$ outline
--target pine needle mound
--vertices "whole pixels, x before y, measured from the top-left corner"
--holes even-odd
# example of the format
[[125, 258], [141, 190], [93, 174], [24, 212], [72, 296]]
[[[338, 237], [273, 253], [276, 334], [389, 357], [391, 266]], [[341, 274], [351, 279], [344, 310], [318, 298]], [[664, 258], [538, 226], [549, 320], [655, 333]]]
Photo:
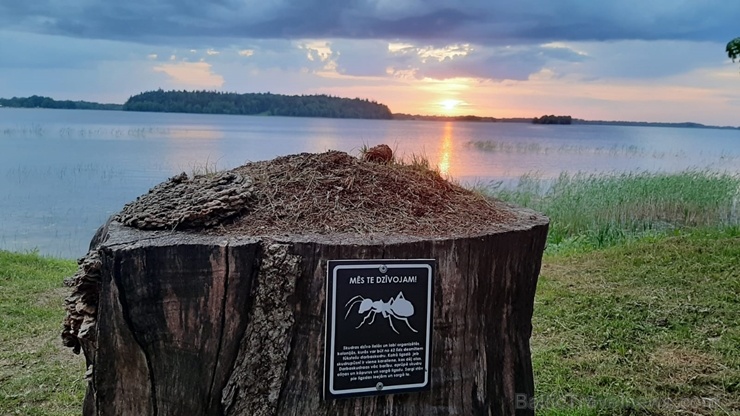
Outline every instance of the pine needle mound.
[[305, 153], [281, 157], [272, 160], [249, 163], [229, 171], [189, 178], [184, 173], [156, 186], [146, 194], [124, 207], [117, 220], [130, 227], [148, 230], [185, 230], [217, 234], [258, 236], [324, 234], [366, 234], [377, 233], [426, 237], [431, 236], [467, 235], [482, 233], [496, 225], [513, 223], [517, 218], [509, 207], [445, 180], [423, 160], [416, 160], [409, 164], [399, 163], [387, 158], [373, 159], [359, 159], [338, 150], [318, 154]]
[[250, 163], [233, 170], [239, 174], [252, 179], [254, 198], [245, 212], [219, 230], [223, 232], [256, 235], [327, 233], [376, 233], [424, 236], [462, 235], [475, 234], [490, 229], [492, 225], [515, 222], [515, 216], [507, 206], [447, 181], [425, 163], [406, 164], [393, 162], [381, 163], [359, 159], [338, 150], [319, 154], [305, 153], [281, 157], [268, 161]]

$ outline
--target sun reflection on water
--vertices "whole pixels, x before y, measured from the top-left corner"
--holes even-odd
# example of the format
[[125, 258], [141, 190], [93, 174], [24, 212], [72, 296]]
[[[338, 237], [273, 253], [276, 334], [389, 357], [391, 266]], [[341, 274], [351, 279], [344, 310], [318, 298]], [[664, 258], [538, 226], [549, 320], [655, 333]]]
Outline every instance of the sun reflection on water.
[[443, 133], [438, 154], [438, 159], [437, 166], [440, 172], [444, 176], [450, 176], [450, 161], [452, 150], [453, 128], [453, 122], [446, 122], [443, 129]]

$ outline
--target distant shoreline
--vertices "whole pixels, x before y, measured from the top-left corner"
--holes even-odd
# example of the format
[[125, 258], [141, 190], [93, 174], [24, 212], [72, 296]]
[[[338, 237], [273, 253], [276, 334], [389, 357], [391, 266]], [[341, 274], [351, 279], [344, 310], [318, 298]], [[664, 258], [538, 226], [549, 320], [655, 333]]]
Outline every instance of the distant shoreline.
[[[122, 111], [143, 112], [138, 110], [127, 108], [125, 104], [114, 104], [67, 100], [59, 101], [46, 97], [33, 96], [26, 98], [16, 98], [8, 99], [0, 98], [0, 109], [7, 108], [32, 108], [87, 110]], [[454, 116], [408, 114], [402, 113], [391, 113], [387, 119], [406, 121], [410, 120], [423, 121], [462, 122], [521, 123], [532, 123], [534, 118], [525, 117], [503, 118], [470, 115]], [[576, 118], [572, 118], [570, 125], [594, 125], [640, 127], [661, 127], [740, 130], [740, 126], [726, 126], [708, 125], [692, 122], [657, 122], [594, 120], [588, 120]], [[299, 115], [296, 117], [320, 118], [369, 119], [378, 119], [378, 117], [339, 117], [328, 115], [319, 115], [313, 116]], [[151, 112], [162, 112], [196, 114], [222, 114], [229, 115], [229, 112], [217, 112], [211, 113], [184, 111], [147, 111]], [[235, 114], [233, 115], [290, 116], [286, 114], [279, 114], [260, 113], [256, 114]], [[299, 97], [274, 94], [268, 94], [274, 97]], [[329, 97], [338, 100], [348, 100], [343, 98]]]
[[[605, 125], [618, 126], [653, 127], [695, 128], [717, 129], [734, 130], [740, 130], [740, 127], [707, 125], [693, 122], [651, 122], [629, 121], [588, 120], [583, 119], [573, 118], [569, 125]], [[506, 118], [484, 117], [468, 115], [464, 116], [440, 116], [412, 115], [401, 113], [393, 113], [393, 120], [447, 121], [468, 122], [490, 122], [513, 123], [532, 123], [533, 118]], [[554, 124], [557, 125], [566, 126], [569, 124]]]

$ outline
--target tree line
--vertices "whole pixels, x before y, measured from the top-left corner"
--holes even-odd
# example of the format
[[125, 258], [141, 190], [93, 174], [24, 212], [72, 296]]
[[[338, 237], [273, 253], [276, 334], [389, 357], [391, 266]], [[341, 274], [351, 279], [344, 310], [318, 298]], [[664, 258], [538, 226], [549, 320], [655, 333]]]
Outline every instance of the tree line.
[[160, 90], [144, 92], [130, 97], [123, 106], [123, 110], [129, 111], [195, 113], [253, 115], [269, 115], [305, 117], [355, 118], [372, 119], [392, 119], [392, 113], [386, 105], [360, 98], [349, 99], [324, 95], [284, 95], [268, 93], [246, 93], [242, 94], [212, 91], [165, 91]]
[[572, 116], [566, 116], [543, 115], [542, 117], [535, 117], [532, 121], [533, 124], [559, 124], [568, 125], [572, 123]]
[[64, 100], [59, 101], [48, 97], [34, 95], [29, 97], [15, 97], [8, 99], [0, 98], [0, 106], [4, 107], [21, 108], [39, 108], [62, 109], [77, 109], [110, 110], [120, 110], [123, 106], [119, 104], [102, 104], [93, 102]]

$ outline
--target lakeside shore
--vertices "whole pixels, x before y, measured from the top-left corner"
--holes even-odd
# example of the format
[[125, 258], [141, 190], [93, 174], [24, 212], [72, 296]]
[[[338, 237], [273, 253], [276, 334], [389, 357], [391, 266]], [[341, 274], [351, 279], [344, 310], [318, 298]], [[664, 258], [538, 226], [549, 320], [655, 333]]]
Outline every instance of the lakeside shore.
[[[688, 173], [676, 175], [634, 174], [613, 177], [565, 176], [545, 189], [534, 177], [513, 191], [484, 188], [481, 192], [540, 210], [551, 217], [552, 223], [536, 296], [531, 343], [537, 394], [532, 406], [542, 415], [686, 414], [732, 414], [740, 411], [740, 359], [735, 349], [740, 343], [740, 269], [736, 268], [740, 252], [740, 221], [737, 215], [740, 178], [731, 175]], [[79, 414], [86, 384], [84, 359], [62, 347], [60, 336], [64, 297], [69, 293], [61, 281], [75, 272], [76, 261], [0, 251], [0, 414], [68, 415]]]

